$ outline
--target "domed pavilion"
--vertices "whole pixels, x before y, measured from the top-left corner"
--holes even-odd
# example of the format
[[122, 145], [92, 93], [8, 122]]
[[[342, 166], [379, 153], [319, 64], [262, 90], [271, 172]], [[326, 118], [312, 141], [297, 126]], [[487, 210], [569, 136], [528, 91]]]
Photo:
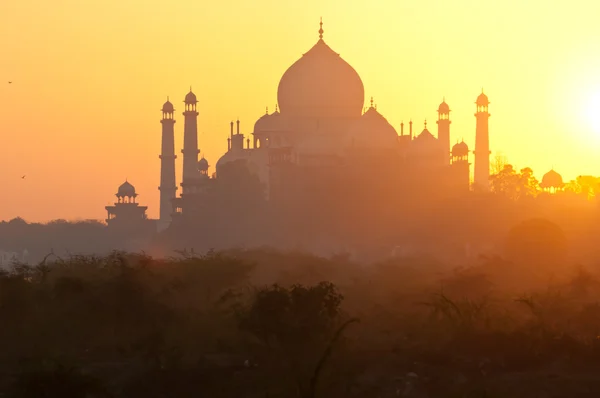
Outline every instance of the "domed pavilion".
[[565, 184], [564, 183], [561, 175], [553, 169], [543, 175], [542, 180], [539, 185], [545, 191], [550, 193], [554, 193], [563, 189]]

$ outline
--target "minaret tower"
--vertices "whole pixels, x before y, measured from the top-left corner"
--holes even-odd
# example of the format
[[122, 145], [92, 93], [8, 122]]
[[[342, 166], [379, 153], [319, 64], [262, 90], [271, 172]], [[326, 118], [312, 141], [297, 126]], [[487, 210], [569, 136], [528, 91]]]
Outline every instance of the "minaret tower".
[[476, 119], [476, 130], [475, 149], [474, 153], [475, 157], [474, 174], [474, 180], [475, 184], [478, 188], [486, 191], [489, 190], [490, 149], [489, 148], [489, 127], [488, 120], [491, 115], [489, 114], [488, 109], [489, 102], [488, 97], [484, 94], [482, 89], [482, 93], [478, 97], [476, 103], [476, 111], [475, 115]]
[[444, 98], [438, 109], [438, 119], [437, 123], [438, 127], [438, 140], [441, 144], [444, 152], [443, 165], [450, 165], [450, 159], [451, 155], [450, 150], [450, 126], [451, 122], [449, 118], [450, 109]]
[[198, 158], [199, 152], [198, 145], [197, 120], [198, 112], [196, 111], [197, 99], [190, 87], [190, 91], [186, 96], [184, 101], [185, 105], [185, 109], [183, 113], [184, 117], [184, 143], [182, 151], [183, 159], [182, 194], [190, 193], [194, 191], [195, 184], [198, 180], [199, 175], [198, 168]]
[[161, 160], [161, 168], [160, 185], [158, 189], [160, 190], [160, 216], [158, 226], [159, 232], [169, 226], [171, 221], [171, 215], [173, 211], [172, 201], [176, 196], [177, 185], [176, 185], [175, 162], [176, 157], [175, 153], [174, 138], [174, 107], [167, 97], [167, 102], [165, 102], [162, 108], [162, 145], [160, 158]]

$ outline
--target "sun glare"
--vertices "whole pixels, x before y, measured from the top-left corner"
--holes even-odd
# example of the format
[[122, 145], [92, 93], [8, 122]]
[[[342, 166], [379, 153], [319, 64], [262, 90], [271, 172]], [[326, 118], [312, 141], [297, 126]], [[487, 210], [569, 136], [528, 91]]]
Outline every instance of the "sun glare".
[[595, 134], [600, 134], [600, 91], [592, 95], [587, 108], [587, 115], [588, 122], [591, 128]]

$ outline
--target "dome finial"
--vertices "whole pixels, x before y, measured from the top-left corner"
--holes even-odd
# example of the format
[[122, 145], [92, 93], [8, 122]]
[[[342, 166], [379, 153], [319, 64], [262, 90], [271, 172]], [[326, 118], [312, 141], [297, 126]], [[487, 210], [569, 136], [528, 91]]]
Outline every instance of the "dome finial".
[[370, 100], [371, 108], [373, 108], [374, 102], [373, 98], [372, 96]]
[[266, 108], [266, 115], [268, 115], [268, 105]]
[[275, 107], [275, 112], [278, 112], [278, 104], [276, 104]]
[[319, 37], [321, 41], [323, 39], [323, 35], [324, 31], [323, 30], [323, 26], [322, 17], [320, 18], [320, 22]]
[[427, 121], [425, 118], [424, 125], [425, 131], [427, 128]]

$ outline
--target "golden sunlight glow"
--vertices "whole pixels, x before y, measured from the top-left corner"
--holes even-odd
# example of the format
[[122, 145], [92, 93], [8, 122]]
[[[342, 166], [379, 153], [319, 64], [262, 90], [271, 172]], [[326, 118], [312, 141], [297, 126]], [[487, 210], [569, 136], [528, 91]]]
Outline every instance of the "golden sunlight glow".
[[[134, 184], [151, 218], [158, 215], [161, 129], [159, 109], [169, 95], [176, 108], [176, 152], [181, 151], [183, 130], [182, 101], [191, 84], [199, 100], [198, 138], [201, 154], [209, 160], [211, 174], [219, 157], [226, 151], [229, 122], [239, 117], [243, 134], [250, 134], [256, 120], [277, 103], [277, 85], [286, 69], [318, 40], [319, 18], [323, 17], [325, 42], [356, 70], [364, 83], [366, 98], [374, 97], [380, 111], [395, 128], [412, 118], [420, 132], [423, 120], [436, 121], [436, 110], [444, 95], [452, 111], [451, 142], [463, 139], [473, 149], [475, 129], [474, 101], [483, 86], [490, 100], [490, 150], [503, 152], [516, 167], [531, 167], [539, 178], [555, 164], [567, 181], [580, 174], [600, 175], [600, 142], [590, 136], [600, 137], [600, 58], [596, 49], [600, 38], [600, 3], [581, 0], [548, 0], [458, 1], [423, 0], [419, 1], [377, 0], [371, 3], [357, 0], [306, 1], [244, 0], [212, 1], [180, 0], [171, 3], [155, 0], [118, 0], [92, 1], [70, 0], [0, 1], [0, 41], [2, 49], [0, 64], [0, 187], [0, 220], [20, 216], [30, 221], [60, 218], [104, 218], [104, 206], [114, 201], [115, 189], [127, 178]], [[177, 160], [177, 180], [181, 179], [181, 155]], [[589, 87], [598, 93], [590, 99]]]
[[592, 95], [587, 107], [586, 111], [586, 118], [595, 135], [598, 135], [600, 139], [600, 91], [599, 91]]

